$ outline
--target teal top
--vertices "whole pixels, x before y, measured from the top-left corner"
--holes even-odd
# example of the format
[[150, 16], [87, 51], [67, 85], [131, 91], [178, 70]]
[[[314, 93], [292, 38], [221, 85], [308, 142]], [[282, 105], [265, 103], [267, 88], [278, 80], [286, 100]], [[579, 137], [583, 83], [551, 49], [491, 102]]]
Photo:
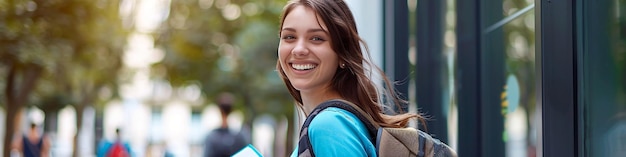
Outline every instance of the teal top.
[[[376, 157], [375, 146], [368, 140], [369, 134], [365, 125], [353, 114], [348, 111], [334, 107], [329, 107], [318, 114], [311, 122], [308, 129], [308, 133], [313, 151], [316, 156], [325, 157], [339, 156], [344, 157], [362, 157], [367, 156], [372, 157]], [[292, 153], [290, 157], [297, 157], [298, 145]]]

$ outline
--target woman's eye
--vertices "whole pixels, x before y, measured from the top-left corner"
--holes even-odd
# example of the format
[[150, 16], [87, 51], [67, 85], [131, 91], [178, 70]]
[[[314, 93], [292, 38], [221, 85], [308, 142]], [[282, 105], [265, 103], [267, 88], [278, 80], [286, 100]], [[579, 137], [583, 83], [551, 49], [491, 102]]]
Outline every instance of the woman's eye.
[[295, 37], [290, 35], [286, 35], [288, 36], [284, 36], [281, 38], [287, 40], [291, 39], [295, 39]]
[[325, 41], [323, 38], [319, 37], [314, 37], [312, 38], [311, 39], [311, 40], [316, 41]]

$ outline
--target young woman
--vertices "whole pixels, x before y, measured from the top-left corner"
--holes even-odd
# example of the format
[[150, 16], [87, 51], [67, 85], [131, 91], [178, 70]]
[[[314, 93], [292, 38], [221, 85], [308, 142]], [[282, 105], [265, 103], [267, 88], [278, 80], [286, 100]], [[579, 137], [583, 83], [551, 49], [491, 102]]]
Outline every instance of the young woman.
[[[380, 126], [391, 127], [405, 127], [411, 118], [422, 118], [415, 114], [384, 115], [381, 108], [388, 105], [383, 104], [383, 96], [393, 104], [405, 103], [405, 101], [398, 98], [392, 89], [377, 89], [374, 83], [368, 76], [373, 73], [370, 69], [376, 70], [388, 87], [393, 87], [390, 82], [378, 67], [368, 62], [364, 57], [369, 55], [367, 51], [363, 51], [361, 46], [367, 47], [358, 34], [355, 22], [350, 10], [345, 2], [341, 0], [292, 0], [285, 6], [280, 27], [280, 40], [278, 54], [277, 68], [290, 93], [296, 101], [298, 106], [308, 116], [312, 110], [325, 101], [336, 99], [343, 99], [355, 104], [370, 115]], [[369, 139], [369, 135], [365, 126], [354, 114], [342, 109], [330, 107], [317, 114], [306, 130], [315, 156], [376, 156], [375, 147]], [[296, 150], [291, 156], [298, 155]]]

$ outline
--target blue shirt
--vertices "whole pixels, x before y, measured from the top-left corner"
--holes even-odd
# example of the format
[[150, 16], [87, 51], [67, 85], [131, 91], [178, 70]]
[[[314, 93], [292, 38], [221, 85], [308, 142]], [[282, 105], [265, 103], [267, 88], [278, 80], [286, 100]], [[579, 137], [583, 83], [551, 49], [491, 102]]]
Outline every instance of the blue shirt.
[[45, 137], [41, 136], [34, 144], [27, 136], [23, 136], [22, 149], [23, 147], [23, 156], [26, 157], [40, 157], [41, 155], [41, 150], [43, 146], [43, 138]]
[[[311, 122], [308, 129], [308, 134], [314, 154], [317, 156], [325, 157], [338, 156], [344, 157], [348, 156], [353, 157], [360, 157], [365, 156], [376, 157], [375, 146], [369, 140], [369, 134], [365, 125], [353, 114], [345, 110], [334, 107], [329, 107], [318, 114]], [[297, 157], [298, 145], [292, 153], [290, 157]]]

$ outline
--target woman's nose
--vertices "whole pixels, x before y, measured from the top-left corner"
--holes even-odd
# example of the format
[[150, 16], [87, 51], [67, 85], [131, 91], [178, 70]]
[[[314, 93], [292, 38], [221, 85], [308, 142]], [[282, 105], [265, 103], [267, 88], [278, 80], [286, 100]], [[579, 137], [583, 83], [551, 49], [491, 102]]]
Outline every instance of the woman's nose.
[[309, 52], [305, 41], [299, 40], [296, 44], [292, 50], [292, 54], [296, 56], [306, 56]]

